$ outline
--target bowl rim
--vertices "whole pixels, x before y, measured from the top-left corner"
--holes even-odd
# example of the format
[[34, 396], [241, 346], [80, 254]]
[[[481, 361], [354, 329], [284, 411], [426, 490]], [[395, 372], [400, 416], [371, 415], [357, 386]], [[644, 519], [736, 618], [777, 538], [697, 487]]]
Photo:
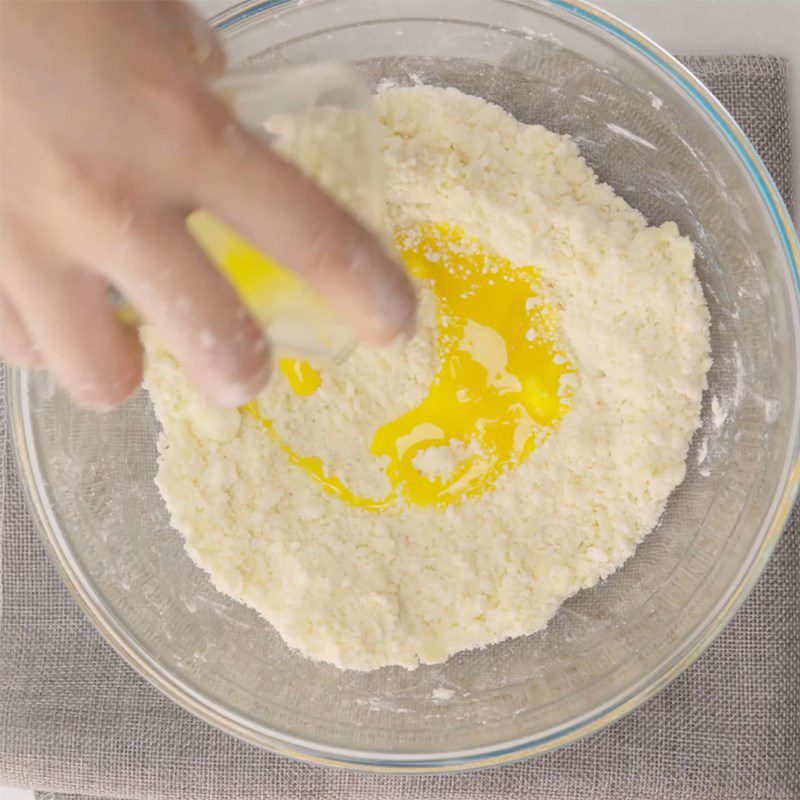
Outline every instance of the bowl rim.
[[[793, 436], [788, 438], [784, 486], [776, 486], [771, 517], [767, 517], [737, 578], [711, 612], [676, 647], [671, 658], [612, 699], [591, 712], [538, 735], [520, 737], [512, 741], [433, 756], [429, 753], [400, 752], [393, 754], [341, 747], [291, 735], [230, 712], [158, 664], [124, 627], [86, 580], [73, 554], [63, 544], [57, 521], [42, 489], [44, 482], [35, 451], [30, 409], [27, 398], [28, 373], [7, 368], [6, 399], [14, 451], [25, 494], [36, 527], [66, 585], [96, 628], [127, 662], [159, 690], [199, 718], [243, 740], [307, 762], [359, 770], [389, 772], [443, 772], [493, 766], [539, 754], [570, 743], [615, 722], [653, 696], [690, 666], [714, 640], [751, 592], [781, 534], [800, 488], [800, 403], [794, 402]], [[500, 0], [507, 4], [554, 11], [608, 34], [625, 48], [634, 50], [674, 80], [729, 145], [750, 178], [752, 187], [765, 205], [793, 280], [795, 312], [800, 308], [800, 244], [787, 209], [770, 174], [737, 123], [703, 83], [671, 55], [628, 24], [584, 0]], [[245, 0], [212, 17], [209, 23], [220, 32], [262, 12], [295, 0]], [[795, 313], [795, 340], [800, 350], [800, 323]]]

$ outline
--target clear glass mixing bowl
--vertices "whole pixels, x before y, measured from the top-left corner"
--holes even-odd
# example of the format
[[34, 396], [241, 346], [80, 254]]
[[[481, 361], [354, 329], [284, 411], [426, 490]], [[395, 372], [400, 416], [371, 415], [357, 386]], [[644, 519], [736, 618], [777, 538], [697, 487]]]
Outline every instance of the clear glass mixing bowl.
[[621, 717], [670, 681], [710, 643], [752, 587], [784, 526], [798, 483], [798, 242], [775, 187], [752, 148], [724, 110], [690, 73], [635, 31], [582, 2], [421, 0], [382, 3], [351, 0], [246, 3], [215, 19], [235, 61], [283, 64], [325, 59], [356, 61], [375, 82], [450, 84], [500, 104], [520, 119], [571, 134], [599, 175], [654, 223], [672, 219], [697, 243], [697, 267], [712, 314], [713, 365], [701, 426], [690, 449], [687, 478], [673, 494], [659, 528], [615, 576], [567, 602], [545, 632], [454, 657], [443, 665], [360, 674], [309, 661], [287, 648], [265, 620], [217, 592], [184, 553], [154, 484], [157, 427], [148, 400], [141, 392], [115, 412], [99, 416], [76, 409], [43, 374], [12, 374], [9, 399], [19, 460], [34, 514], [67, 583], [101, 632], [144, 676], [195, 714], [244, 739], [307, 759], [374, 769], [445, 769], [502, 762], [562, 745]]

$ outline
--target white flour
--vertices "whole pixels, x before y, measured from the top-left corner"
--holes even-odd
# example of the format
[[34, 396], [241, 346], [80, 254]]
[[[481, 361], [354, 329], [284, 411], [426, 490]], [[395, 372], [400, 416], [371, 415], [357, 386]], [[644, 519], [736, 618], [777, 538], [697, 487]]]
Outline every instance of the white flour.
[[[599, 581], [619, 567], [657, 522], [670, 492], [683, 479], [688, 442], [698, 424], [709, 359], [708, 314], [692, 264], [692, 246], [671, 222], [655, 229], [594, 176], [568, 138], [518, 123], [499, 108], [456, 91], [419, 87], [384, 91], [375, 101], [384, 130], [390, 226], [434, 221], [458, 225], [514, 264], [539, 267], [552, 305], [560, 311], [560, 342], [573, 367], [571, 406], [557, 430], [520, 465], [502, 477], [493, 491], [443, 510], [418, 505], [388, 515], [355, 508], [322, 491], [246, 413], [208, 408], [188, 385], [174, 360], [147, 336], [147, 382], [161, 424], [159, 486], [189, 553], [210, 575], [218, 588], [259, 610], [289, 643], [309, 656], [354, 669], [439, 662], [453, 653], [542, 629], [566, 597]], [[323, 372], [323, 386], [311, 397], [298, 398], [280, 373], [260, 398], [260, 406], [298, 453], [319, 456], [356, 491], [380, 497], [387, 487], [382, 463], [369, 454], [370, 439], [379, 426], [420, 403], [435, 372], [432, 298], [426, 297], [421, 337], [383, 351], [360, 347], [347, 363]], [[421, 453], [417, 468], [437, 475], [451, 469], [452, 452]]]

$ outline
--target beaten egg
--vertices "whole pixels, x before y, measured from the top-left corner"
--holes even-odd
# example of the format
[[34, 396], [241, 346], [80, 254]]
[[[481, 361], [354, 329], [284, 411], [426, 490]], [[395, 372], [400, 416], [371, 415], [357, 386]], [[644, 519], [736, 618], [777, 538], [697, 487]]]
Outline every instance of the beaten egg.
[[[304, 470], [319, 486], [353, 506], [377, 512], [404, 504], [445, 506], [489, 491], [503, 473], [520, 463], [556, 428], [569, 407], [569, 396], [561, 379], [572, 369], [563, 351], [558, 347], [555, 311], [544, 301], [539, 275], [533, 266], [514, 266], [456, 227], [440, 223], [395, 232], [396, 244], [411, 275], [429, 285], [437, 299], [437, 372], [424, 402], [380, 427], [371, 442], [371, 454], [384, 460], [392, 488], [386, 497], [373, 498], [356, 495], [336, 476], [335, 465], [323, 463], [319, 457], [300, 455], [278, 435], [271, 421], [260, 413], [255, 402], [245, 406], [245, 411], [257, 418], [294, 464]], [[237, 284], [236, 277], [246, 278], [239, 288], [245, 298], [269, 289], [265, 285], [276, 273], [276, 265], [250, 248], [231, 248], [220, 267]], [[278, 364], [293, 391], [301, 397], [313, 394], [326, 378], [306, 361], [283, 357]], [[431, 448], [445, 448], [454, 461], [444, 473], [424, 468], [424, 455]], [[258, 275], [266, 276], [259, 287], [251, 285]]]

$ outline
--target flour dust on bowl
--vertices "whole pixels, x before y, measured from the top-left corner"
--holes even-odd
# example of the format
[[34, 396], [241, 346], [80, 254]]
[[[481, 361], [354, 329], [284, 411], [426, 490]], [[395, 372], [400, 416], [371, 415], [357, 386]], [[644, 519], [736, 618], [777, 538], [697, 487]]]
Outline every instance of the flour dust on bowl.
[[609, 723], [650, 696], [691, 663], [730, 617], [756, 580], [787, 518], [798, 482], [798, 244], [784, 207], [750, 144], [697, 80], [639, 34], [581, 2], [369, 2], [245, 2], [216, 20], [234, 62], [273, 66], [318, 60], [355, 62], [375, 87], [425, 85], [454, 88], [497, 104], [519, 120], [571, 136], [592, 169], [653, 226], [672, 220], [695, 244], [695, 266], [710, 313], [711, 365], [700, 426], [690, 446], [686, 477], [670, 497], [659, 525], [620, 571], [564, 603], [544, 632], [457, 654], [443, 663], [348, 672], [298, 655], [258, 613], [217, 592], [184, 551], [154, 483], [158, 426], [145, 393], [102, 417], [80, 411], [44, 375], [12, 374], [9, 399], [20, 466], [37, 522], [69, 585], [100, 630], [135, 667], [169, 695], [206, 720], [251, 742], [314, 760], [378, 770], [433, 770], [485, 765], [546, 751]]

